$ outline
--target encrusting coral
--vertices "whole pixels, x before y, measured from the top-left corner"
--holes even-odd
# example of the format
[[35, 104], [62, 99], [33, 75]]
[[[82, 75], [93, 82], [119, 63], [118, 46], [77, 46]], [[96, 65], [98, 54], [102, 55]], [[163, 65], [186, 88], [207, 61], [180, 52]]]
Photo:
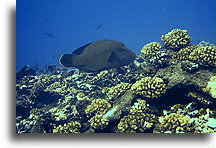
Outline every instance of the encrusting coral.
[[87, 106], [86, 110], [85, 108], [85, 113], [88, 114], [92, 113], [99, 114], [105, 114], [111, 106], [111, 105], [107, 100], [101, 99], [96, 99], [94, 100], [93, 100], [91, 104]]
[[66, 123], [63, 125], [54, 126], [53, 133], [80, 133], [79, 130], [81, 128], [81, 124], [79, 122], [75, 121], [70, 121], [72, 122]]
[[188, 45], [192, 40], [192, 38], [188, 35], [188, 31], [186, 30], [177, 29], [173, 29], [172, 31], [165, 35], [162, 35], [161, 40], [165, 43], [165, 47], [169, 49], [177, 49], [177, 50]]
[[145, 77], [141, 79], [142, 80], [137, 81], [132, 85], [131, 89], [135, 94], [139, 94], [145, 97], [150, 98], [157, 98], [159, 97], [166, 92], [167, 86], [161, 78], [157, 77]]
[[108, 93], [107, 94], [108, 97], [114, 99], [112, 98], [116, 98], [124, 94], [127, 90], [131, 88], [131, 84], [129, 83], [121, 83], [117, 85], [110, 88], [109, 89]]

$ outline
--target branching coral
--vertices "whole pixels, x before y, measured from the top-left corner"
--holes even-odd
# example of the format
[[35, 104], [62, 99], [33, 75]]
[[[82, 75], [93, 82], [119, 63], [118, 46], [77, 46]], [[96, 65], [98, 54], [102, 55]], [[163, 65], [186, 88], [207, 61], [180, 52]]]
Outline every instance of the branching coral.
[[133, 90], [134, 93], [137, 94], [143, 95], [144, 97], [151, 98], [157, 98], [159, 97], [166, 92], [167, 86], [161, 78], [157, 77], [147, 77], [143, 78], [141, 80], [137, 81], [132, 85], [131, 90]]
[[81, 124], [79, 122], [75, 121], [70, 121], [72, 122], [66, 123], [62, 126], [63, 125], [56, 126], [54, 127], [53, 132], [54, 133], [80, 133], [79, 130], [81, 128]]
[[196, 45], [189, 45], [186, 47], [179, 49], [181, 50], [173, 54], [172, 58], [176, 58], [180, 60], [189, 60], [203, 66], [216, 66], [216, 46], [212, 44], [204, 44], [202, 41], [200, 44]]
[[117, 85], [110, 88], [109, 89], [108, 93], [107, 94], [108, 97], [111, 98], [116, 98], [122, 95], [129, 89], [130, 89], [131, 85], [130, 83], [121, 83]]
[[90, 126], [95, 129], [103, 129], [108, 125], [108, 121], [109, 121], [105, 116], [101, 115], [97, 115], [93, 117], [88, 121], [90, 122]]
[[169, 49], [179, 49], [188, 45], [192, 40], [192, 38], [188, 35], [188, 31], [187, 30], [173, 29], [172, 31], [165, 35], [162, 35], [161, 39], [164, 43], [165, 41], [165, 47]]
[[194, 48], [196, 49], [192, 51], [189, 56], [189, 59], [195, 62], [201, 64], [199, 65], [208, 66], [216, 66], [216, 46], [212, 45], [208, 45], [210, 46], [198, 47], [200, 48]]
[[160, 43], [156, 42], [152, 42], [144, 46], [141, 50], [141, 55], [140, 56], [141, 58], [152, 57], [153, 54], [157, 51], [161, 51], [162, 49], [162, 45]]
[[188, 60], [189, 58], [190, 53], [197, 48], [199, 47], [196, 45], [189, 45], [186, 47], [182, 48], [177, 52], [174, 53], [172, 57], [172, 58], [176, 59], [174, 58], [181, 60]]
[[96, 99], [94, 100], [93, 100], [91, 104], [88, 107], [87, 105], [86, 111], [85, 109], [86, 114], [95, 113], [96, 115], [92, 117], [89, 121], [90, 122], [90, 126], [94, 129], [101, 129], [105, 128], [108, 124], [108, 120], [109, 121], [104, 115], [108, 110], [109, 108], [110, 110], [111, 104], [109, 102], [103, 99]]
[[189, 104], [185, 106], [181, 105], [175, 105], [169, 110], [168, 111], [164, 110], [163, 112], [163, 116], [160, 116], [158, 121], [160, 122], [158, 123], [154, 129], [155, 134], [156, 133], [192, 133], [211, 133], [216, 131], [215, 126], [216, 128], [216, 120], [214, 119], [213, 112], [208, 108], [202, 108], [198, 110], [196, 108], [196, 104], [194, 103], [189, 103]]
[[118, 127], [118, 132], [131, 133], [139, 133], [146, 132], [151, 128], [152, 128], [156, 120], [156, 116], [153, 114], [147, 113], [146, 111], [148, 110], [146, 106], [146, 104], [144, 100], [140, 100], [134, 104], [131, 109], [129, 114], [123, 117], [120, 121], [117, 127]]
[[140, 57], [144, 59], [146, 59], [152, 64], [156, 67], [161, 66], [163, 66], [167, 64], [167, 60], [166, 58], [167, 54], [162, 49], [162, 45], [160, 43], [156, 42], [152, 42], [146, 45], [141, 49], [141, 53]]
[[161, 131], [159, 132], [163, 132], [167, 133], [165, 132], [177, 133], [188, 132], [190, 129], [189, 124], [190, 126], [190, 118], [181, 114], [177, 113], [171, 113], [171, 114], [161, 117], [159, 117], [160, 126], [161, 126], [165, 129], [167, 130], [163, 131]]
[[101, 99], [97, 99], [93, 100], [91, 104], [87, 106], [86, 111], [85, 109], [86, 114], [94, 113], [97, 114], [105, 114], [111, 106], [111, 105], [107, 100]]

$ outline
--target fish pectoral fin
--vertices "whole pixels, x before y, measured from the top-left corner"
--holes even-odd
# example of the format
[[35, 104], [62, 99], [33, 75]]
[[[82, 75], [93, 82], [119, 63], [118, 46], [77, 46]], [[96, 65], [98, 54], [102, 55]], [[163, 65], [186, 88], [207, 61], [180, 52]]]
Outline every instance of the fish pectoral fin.
[[73, 67], [72, 59], [73, 55], [71, 54], [64, 54], [60, 57], [59, 61], [62, 66], [67, 67]]
[[109, 57], [108, 62], [112, 63], [113, 62], [115, 61], [116, 57], [115, 53], [113, 51]]

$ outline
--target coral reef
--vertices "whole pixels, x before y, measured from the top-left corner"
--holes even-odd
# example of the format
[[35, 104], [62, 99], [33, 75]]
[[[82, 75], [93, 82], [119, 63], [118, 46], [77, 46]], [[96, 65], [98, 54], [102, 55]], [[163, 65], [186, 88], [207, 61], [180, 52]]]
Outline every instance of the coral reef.
[[192, 40], [192, 38], [188, 35], [188, 31], [186, 30], [177, 29], [173, 29], [172, 31], [165, 35], [162, 35], [161, 40], [165, 43], [165, 47], [169, 49], [173, 49], [177, 50], [188, 45]]
[[134, 92], [134, 93], [142, 95], [145, 97], [150, 98], [157, 98], [161, 96], [161, 95], [165, 93], [167, 88], [166, 85], [162, 79], [158, 77], [147, 77], [143, 78], [141, 80], [137, 81], [132, 85], [131, 90], [135, 91]]
[[141, 51], [141, 55], [135, 59], [133, 63], [119, 68], [114, 68], [98, 72], [84, 72], [74, 68], [68, 69], [54, 65], [49, 65], [47, 68], [37, 71], [37, 67], [25, 66], [17, 72], [16, 89], [16, 132], [19, 133], [212, 133], [216, 132], [216, 88], [215, 67], [216, 63], [215, 56], [216, 45], [202, 41], [198, 44], [190, 44], [191, 38], [186, 30], [175, 29], [161, 37], [164, 45], [157, 42], [152, 42], [144, 46]]

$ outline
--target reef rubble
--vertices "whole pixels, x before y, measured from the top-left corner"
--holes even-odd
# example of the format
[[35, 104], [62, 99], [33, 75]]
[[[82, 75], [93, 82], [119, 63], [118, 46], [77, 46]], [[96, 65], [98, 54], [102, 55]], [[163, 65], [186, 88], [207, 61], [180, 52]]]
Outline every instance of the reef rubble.
[[203, 41], [196, 45], [191, 44], [192, 39], [189, 35], [187, 30], [175, 29], [161, 37], [164, 44], [154, 42], [146, 44], [140, 51], [140, 55], [132, 64], [118, 68], [114, 68], [97, 72], [86, 72], [73, 68], [67, 69], [50, 64], [49, 71], [37, 72], [30, 66], [26, 66], [17, 72], [16, 87], [16, 133], [216, 133], [216, 45], [208, 43]]

